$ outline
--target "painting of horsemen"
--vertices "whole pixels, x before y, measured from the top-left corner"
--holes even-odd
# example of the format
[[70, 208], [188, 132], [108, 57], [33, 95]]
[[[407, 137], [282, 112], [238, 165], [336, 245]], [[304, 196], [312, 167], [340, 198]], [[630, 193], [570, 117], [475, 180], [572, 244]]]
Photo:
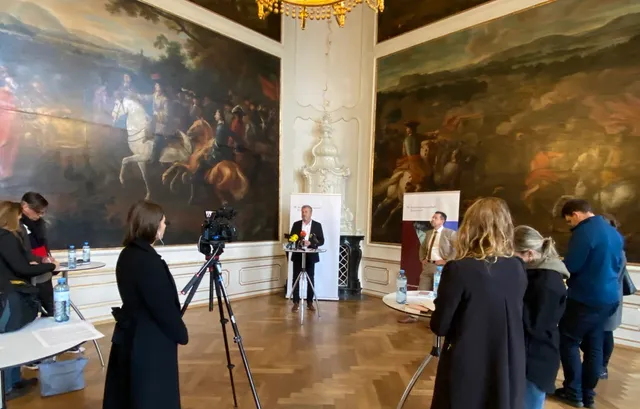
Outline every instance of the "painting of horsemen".
[[454, 33], [381, 58], [377, 62], [377, 97], [375, 113], [375, 139], [370, 232], [373, 243], [400, 243], [403, 193], [408, 192], [461, 190], [461, 215], [468, 204], [478, 197], [497, 196], [508, 202], [516, 224], [527, 224], [554, 238], [562, 250], [570, 237], [569, 229], [558, 213], [569, 197], [589, 200], [597, 213], [614, 218], [625, 238], [629, 260], [640, 262], [640, 139], [640, 2], [628, 0], [557, 0]]
[[40, 191], [50, 202], [47, 217], [54, 249], [88, 241], [95, 248], [119, 246], [129, 206], [136, 200], [149, 199], [161, 204], [171, 225], [165, 238], [165, 244], [185, 244], [197, 242], [205, 211], [227, 206], [237, 211], [238, 241], [277, 240], [279, 195], [279, 93], [280, 59], [141, 2], [130, 0], [97, 0], [75, 1], [53, 0], [5, 0], [0, 3], [0, 196], [4, 199], [19, 199], [25, 191]]

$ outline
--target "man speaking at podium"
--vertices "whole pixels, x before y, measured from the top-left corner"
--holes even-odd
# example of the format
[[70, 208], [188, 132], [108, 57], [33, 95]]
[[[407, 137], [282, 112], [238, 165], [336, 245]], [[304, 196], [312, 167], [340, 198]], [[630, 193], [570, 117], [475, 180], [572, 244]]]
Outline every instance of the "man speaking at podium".
[[[295, 234], [303, 238], [303, 246], [309, 248], [316, 249], [324, 244], [324, 237], [321, 223], [311, 220], [312, 212], [312, 207], [308, 205], [304, 205], [301, 209], [301, 215], [302, 219], [293, 223], [290, 234]], [[314, 274], [315, 265], [319, 260], [319, 253], [303, 254], [306, 258], [305, 268], [309, 279], [315, 288]], [[293, 271], [292, 283], [295, 283], [301, 272], [302, 260], [302, 253], [292, 253]], [[293, 290], [293, 299], [294, 305], [291, 312], [297, 312], [299, 309], [300, 298], [299, 289], [299, 281]], [[307, 285], [307, 305], [309, 310], [315, 311], [313, 304], [313, 291], [310, 285]]]

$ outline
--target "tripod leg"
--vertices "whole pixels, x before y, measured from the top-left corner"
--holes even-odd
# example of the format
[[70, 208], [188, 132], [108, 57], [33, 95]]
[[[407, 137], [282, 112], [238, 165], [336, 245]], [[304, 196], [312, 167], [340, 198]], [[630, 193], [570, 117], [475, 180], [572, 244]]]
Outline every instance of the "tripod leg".
[[199, 287], [204, 276], [204, 274], [203, 274], [199, 276], [198, 276], [194, 282], [181, 309], [181, 316], [184, 316], [185, 313], [192, 300], [195, 295], [196, 292]]
[[[229, 347], [226, 329], [226, 325], [228, 321], [225, 317], [223, 307], [223, 301], [220, 287], [224, 284], [214, 279], [214, 275], [215, 274], [211, 273], [211, 284], [215, 289], [216, 294], [218, 301], [218, 306], [225, 348], [227, 361], [227, 365], [229, 373], [231, 384], [234, 402], [234, 407], [238, 407], [234, 381], [233, 374], [233, 369], [235, 366], [231, 362]], [[212, 306], [213, 301], [212, 298], [210, 300], [210, 305]], [[213, 288], [210, 292], [211, 296], [213, 296]]]
[[316, 292], [314, 287], [309, 277], [305, 273], [305, 276], [307, 280], [307, 284], [311, 287], [316, 305], [317, 315], [319, 319], [320, 317], [320, 310]]
[[[234, 341], [238, 346], [242, 359], [253, 396], [255, 404], [257, 409], [261, 409], [261, 405], [259, 399], [254, 383], [253, 379], [240, 334], [237, 325], [235, 317], [232, 310], [230, 302], [229, 302], [219, 269], [219, 265], [215, 266], [218, 270], [217, 275], [218, 285], [216, 285], [216, 292], [218, 296], [219, 304], [220, 306], [223, 299], [226, 307], [234, 334]], [[226, 344], [226, 334], [225, 336], [225, 346]], [[223, 298], [219, 298], [221, 294]], [[228, 353], [228, 346], [227, 348], [227, 355]], [[233, 379], [232, 384], [233, 386]]]
[[[98, 343], [97, 340], [93, 340], [93, 343], [95, 347], [102, 367], [103, 367], [104, 369], [105, 365], [102, 353]], [[72, 301], [70, 301], [70, 305], [73, 310], [74, 310], [81, 320], [85, 321], [84, 317], [79, 310]]]
[[433, 355], [428, 355], [425, 359], [421, 364], [411, 379], [404, 392], [399, 403], [398, 404], [397, 409], [402, 409], [412, 389], [424, 370], [427, 366], [433, 357]]
[[[304, 270], [302, 270], [293, 284], [292, 287], [291, 293], [289, 294], [288, 298], [292, 298], [293, 296], [293, 292], [294, 292], [297, 285], [299, 284], [301, 276]], [[298, 289], [299, 291], [299, 288]]]

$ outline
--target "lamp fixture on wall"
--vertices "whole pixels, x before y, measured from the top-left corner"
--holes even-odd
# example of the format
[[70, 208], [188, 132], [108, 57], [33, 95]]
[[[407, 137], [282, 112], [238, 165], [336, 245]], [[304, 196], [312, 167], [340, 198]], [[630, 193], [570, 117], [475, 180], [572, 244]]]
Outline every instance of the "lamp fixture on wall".
[[301, 28], [305, 29], [307, 19], [316, 20], [324, 20], [329, 19], [333, 16], [335, 17], [339, 27], [343, 27], [346, 19], [346, 14], [359, 4], [365, 2], [372, 9], [377, 12], [384, 12], [384, 0], [279, 0], [256, 0], [258, 7], [258, 15], [260, 19], [264, 19], [271, 13], [280, 13], [293, 18], [299, 18], [301, 21]]

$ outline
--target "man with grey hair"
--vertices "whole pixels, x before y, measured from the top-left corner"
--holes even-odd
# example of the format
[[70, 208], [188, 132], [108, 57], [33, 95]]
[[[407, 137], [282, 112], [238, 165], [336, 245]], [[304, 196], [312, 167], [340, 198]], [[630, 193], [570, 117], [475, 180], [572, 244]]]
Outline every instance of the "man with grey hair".
[[[324, 238], [322, 226], [320, 223], [311, 219], [313, 208], [307, 204], [301, 207], [301, 220], [294, 222], [291, 228], [290, 235], [296, 234], [301, 237], [301, 232], [305, 232], [305, 237], [302, 245], [309, 248], [318, 248], [324, 244]], [[303, 254], [306, 259], [305, 267], [307, 275], [311, 283], [315, 287], [314, 275], [315, 271], [315, 265], [319, 260], [319, 253]], [[292, 253], [293, 271], [292, 283], [295, 283], [301, 272], [302, 260], [302, 253]], [[299, 283], [293, 289], [293, 299], [294, 305], [291, 311], [298, 312], [300, 300], [299, 287]], [[315, 311], [313, 304], [313, 291], [310, 285], [307, 288], [307, 306], [309, 310]]]

